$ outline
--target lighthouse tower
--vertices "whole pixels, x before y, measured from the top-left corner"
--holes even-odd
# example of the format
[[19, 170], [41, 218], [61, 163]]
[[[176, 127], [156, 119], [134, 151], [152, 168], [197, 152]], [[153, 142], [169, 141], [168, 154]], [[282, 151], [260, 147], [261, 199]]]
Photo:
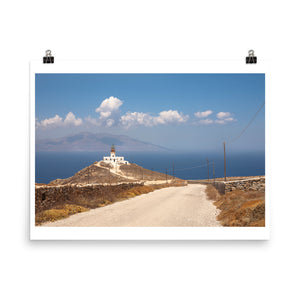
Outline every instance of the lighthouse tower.
[[111, 147], [111, 157], [116, 157], [115, 151], [115, 147], [113, 144]]

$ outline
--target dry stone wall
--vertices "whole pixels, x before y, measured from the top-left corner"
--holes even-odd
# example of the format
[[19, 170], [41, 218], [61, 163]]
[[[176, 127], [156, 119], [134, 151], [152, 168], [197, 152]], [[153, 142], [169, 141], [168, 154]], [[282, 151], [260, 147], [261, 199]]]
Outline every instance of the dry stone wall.
[[259, 178], [248, 179], [235, 181], [224, 182], [225, 186], [225, 192], [229, 192], [235, 190], [254, 191], [265, 191], [265, 178], [263, 177]]
[[108, 200], [111, 201], [119, 193], [130, 189], [137, 186], [142, 186], [142, 183], [123, 183], [125, 184], [105, 185], [86, 185], [82, 186], [74, 185], [50, 186], [37, 186], [35, 189], [35, 207], [36, 213], [45, 210], [50, 209], [58, 205], [63, 204], [73, 204], [75, 203], [79, 205], [88, 202], [90, 207], [94, 202], [96, 207], [100, 202], [104, 203]]

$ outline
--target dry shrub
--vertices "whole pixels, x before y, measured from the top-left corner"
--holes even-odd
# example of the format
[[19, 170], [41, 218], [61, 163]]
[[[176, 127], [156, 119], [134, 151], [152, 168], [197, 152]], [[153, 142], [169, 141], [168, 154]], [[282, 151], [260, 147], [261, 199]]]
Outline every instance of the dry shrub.
[[126, 191], [123, 191], [116, 196], [119, 198], [124, 199], [134, 197], [138, 195], [139, 195], [151, 192], [154, 190], [152, 187], [148, 186], [139, 186], [132, 188]]
[[173, 180], [175, 181], [170, 181], [172, 182], [168, 185], [171, 186], [175, 187], [186, 186], [188, 184], [187, 181], [183, 180]]
[[[250, 179], [257, 178], [265, 178], [265, 176], [263, 175], [260, 175], [256, 176], [239, 176], [227, 177], [227, 181], [234, 181]], [[220, 182], [224, 181], [224, 177], [220, 177], [222, 178], [216, 178], [213, 180], [218, 181], [222, 181]], [[198, 180], [200, 181], [207, 182], [207, 179], [202, 179], [204, 180]]]
[[169, 187], [178, 187], [185, 186], [187, 185], [187, 181], [181, 180], [175, 180], [173, 181], [169, 181], [168, 183], [156, 184], [148, 185], [150, 186], [156, 190], [157, 189], [159, 189]]
[[93, 198], [90, 199], [82, 197], [76, 198], [72, 200], [72, 204], [78, 205], [87, 208], [92, 209], [104, 206], [105, 203], [105, 205], [113, 203], [115, 200], [115, 196], [113, 195], [108, 195], [105, 200], [103, 197]]
[[217, 200], [219, 194], [215, 187], [209, 184], [209, 185], [206, 186], [206, 194], [210, 200]]
[[234, 190], [236, 191], [229, 192], [224, 195], [218, 197], [217, 201], [214, 202], [217, 208], [221, 210], [221, 211], [217, 218], [223, 226], [265, 226], [265, 192], [251, 191]]
[[71, 215], [82, 212], [88, 211], [89, 209], [78, 205], [70, 204], [66, 204], [56, 207], [55, 209], [51, 209], [40, 212], [36, 214], [35, 219], [36, 225], [40, 225], [41, 223], [50, 221], [52, 222], [61, 219], [66, 218]]
[[158, 184], [138, 186], [122, 192], [117, 195], [117, 197], [122, 199], [127, 198], [135, 197], [136, 196], [147, 193], [152, 192], [155, 190], [156, 190], [168, 187], [176, 187], [183, 186], [187, 184], [185, 181], [176, 181], [172, 182], [163, 184]]

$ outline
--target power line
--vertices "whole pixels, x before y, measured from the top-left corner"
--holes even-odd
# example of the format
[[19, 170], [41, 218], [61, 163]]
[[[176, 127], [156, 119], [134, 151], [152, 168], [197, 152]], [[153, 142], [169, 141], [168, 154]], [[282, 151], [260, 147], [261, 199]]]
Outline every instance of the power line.
[[[207, 163], [202, 165], [190, 167], [181, 169], [175, 169], [175, 171], [179, 171], [191, 169], [205, 167], [207, 167]], [[209, 162], [209, 166], [211, 164], [213, 164], [213, 162]]]
[[241, 132], [237, 137], [229, 141], [228, 143], [231, 143], [235, 141], [241, 137], [246, 130], [251, 124], [255, 119], [258, 114], [264, 106], [265, 105], [265, 101], [264, 101], [258, 110], [250, 121], [247, 125]]
[[[207, 163], [204, 164], [196, 166], [190, 167], [179, 169], [174, 168], [175, 173], [176, 171], [180, 171], [192, 169], [199, 168], [207, 167]], [[163, 172], [163, 170], [161, 169], [157, 169], [153, 171], [157, 172]], [[211, 165], [215, 162], [209, 162], [209, 165]]]

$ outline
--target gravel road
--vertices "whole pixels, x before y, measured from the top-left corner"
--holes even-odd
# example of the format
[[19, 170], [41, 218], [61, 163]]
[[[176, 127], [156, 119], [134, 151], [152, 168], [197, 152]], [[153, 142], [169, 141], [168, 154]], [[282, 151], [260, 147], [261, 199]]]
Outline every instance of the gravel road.
[[199, 184], [191, 184], [183, 187], [171, 187], [162, 189], [146, 194], [141, 195], [131, 199], [115, 203], [111, 205], [70, 216], [69, 218], [49, 223], [46, 223], [42, 226], [67, 226], [76, 227], [80, 226], [85, 227], [89, 226], [96, 227], [102, 226], [123, 227], [129, 227], [133, 226], [142, 227], [146, 226], [159, 227], [164, 226], [168, 227], [175, 226], [202, 226], [206, 227], [211, 226], [221, 226], [215, 218], [219, 212], [210, 200], [208, 200], [205, 191], [206, 186]]

